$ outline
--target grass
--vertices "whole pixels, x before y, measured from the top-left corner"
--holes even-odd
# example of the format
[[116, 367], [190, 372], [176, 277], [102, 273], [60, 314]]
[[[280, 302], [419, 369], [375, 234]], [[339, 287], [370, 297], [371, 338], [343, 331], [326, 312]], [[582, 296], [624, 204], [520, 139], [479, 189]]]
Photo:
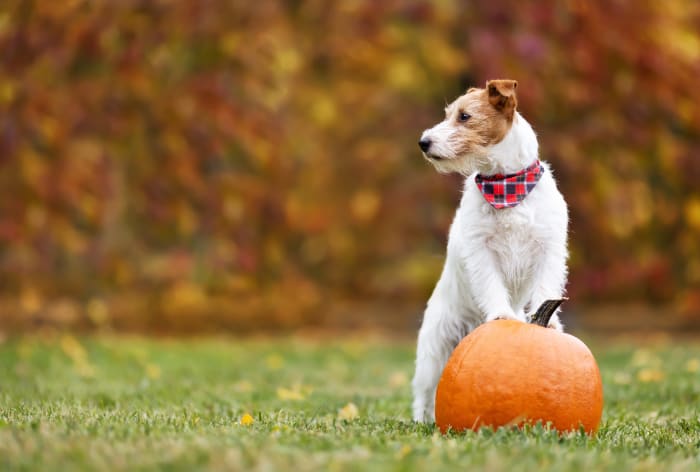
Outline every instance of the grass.
[[413, 343], [375, 340], [211, 340], [179, 341], [124, 338], [79, 338], [58, 335], [7, 340], [0, 345], [0, 468], [6, 470], [198, 470], [401, 470], [480, 469], [492, 471], [578, 470], [698, 470], [700, 462], [700, 344], [656, 344], [645, 347], [615, 343], [594, 349], [604, 377], [606, 403], [602, 427], [594, 439], [578, 433], [562, 436], [538, 425], [524, 430], [489, 430], [441, 436], [434, 427], [414, 424], [409, 413]]

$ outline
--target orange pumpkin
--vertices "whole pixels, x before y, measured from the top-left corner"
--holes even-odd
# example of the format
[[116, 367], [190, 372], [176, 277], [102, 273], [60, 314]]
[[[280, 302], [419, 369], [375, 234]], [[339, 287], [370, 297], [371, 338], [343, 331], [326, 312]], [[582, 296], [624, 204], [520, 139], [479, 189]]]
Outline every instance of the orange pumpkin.
[[483, 324], [462, 340], [448, 361], [437, 388], [435, 410], [436, 422], [443, 434], [450, 428], [457, 431], [468, 429], [476, 430], [482, 426], [496, 427], [538, 422], [549, 423], [559, 431], [577, 430], [581, 427], [590, 434], [597, 430], [602, 415], [603, 397], [601, 376], [595, 359], [584, 343], [577, 338], [545, 327], [552, 313], [562, 301], [547, 301], [533, 318], [543, 326], [510, 320], [497, 320]]

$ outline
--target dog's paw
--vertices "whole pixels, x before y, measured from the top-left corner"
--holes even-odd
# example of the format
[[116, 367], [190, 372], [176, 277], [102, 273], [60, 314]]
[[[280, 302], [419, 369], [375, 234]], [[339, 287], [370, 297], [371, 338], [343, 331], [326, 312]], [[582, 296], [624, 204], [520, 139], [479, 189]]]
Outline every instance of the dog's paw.
[[414, 422], [430, 424], [435, 422], [434, 410], [434, 406], [414, 406], [413, 417]]

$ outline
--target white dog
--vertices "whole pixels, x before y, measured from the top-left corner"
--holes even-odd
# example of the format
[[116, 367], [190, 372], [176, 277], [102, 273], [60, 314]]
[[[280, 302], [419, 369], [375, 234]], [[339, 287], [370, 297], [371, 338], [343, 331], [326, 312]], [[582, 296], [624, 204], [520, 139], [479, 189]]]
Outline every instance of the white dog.
[[[461, 201], [449, 233], [446, 261], [440, 278], [428, 302], [418, 337], [416, 367], [413, 383], [413, 416], [415, 421], [434, 422], [434, 403], [436, 387], [447, 359], [458, 342], [480, 323], [500, 318], [526, 321], [543, 301], [562, 297], [567, 277], [567, 206], [557, 187], [548, 165], [538, 160], [538, 145], [535, 134], [529, 123], [516, 110], [516, 80], [493, 80], [486, 83], [486, 89], [471, 88], [447, 107], [445, 120], [423, 133], [419, 144], [427, 160], [441, 172], [457, 172], [467, 176]], [[563, 330], [556, 313], [548, 327]]]

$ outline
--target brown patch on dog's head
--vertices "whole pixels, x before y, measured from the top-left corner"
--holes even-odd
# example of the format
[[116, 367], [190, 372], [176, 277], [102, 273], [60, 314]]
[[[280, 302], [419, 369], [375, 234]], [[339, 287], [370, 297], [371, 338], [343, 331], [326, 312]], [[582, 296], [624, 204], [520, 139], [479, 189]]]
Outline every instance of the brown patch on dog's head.
[[[448, 107], [447, 111], [448, 119], [452, 119], [455, 125], [456, 133], [452, 140], [454, 144], [456, 154], [470, 154], [480, 149], [500, 142], [511, 127], [516, 103], [513, 84], [510, 88], [505, 82], [515, 84], [515, 81], [489, 81], [486, 89], [471, 88]], [[460, 113], [466, 113], [470, 116], [467, 121], [460, 123]]]
[[512, 127], [517, 101], [515, 93], [517, 82], [513, 80], [492, 80], [487, 82], [486, 88], [469, 88], [466, 93], [446, 107], [444, 121], [424, 132], [422, 138], [431, 142], [431, 147], [423, 152], [440, 171], [468, 171], [487, 158], [487, 148], [500, 142]]
[[510, 120], [512, 120], [517, 104], [517, 100], [515, 90], [517, 87], [517, 81], [513, 80], [506, 80], [500, 79], [498, 80], [491, 80], [487, 82], [486, 87], [488, 91], [489, 101], [494, 107], [503, 113]]

